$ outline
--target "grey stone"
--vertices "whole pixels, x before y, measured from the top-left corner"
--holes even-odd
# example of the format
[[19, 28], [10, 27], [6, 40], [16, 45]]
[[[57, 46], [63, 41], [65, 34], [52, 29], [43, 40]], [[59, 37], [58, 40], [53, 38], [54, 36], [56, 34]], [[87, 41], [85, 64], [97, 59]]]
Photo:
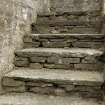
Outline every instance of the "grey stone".
[[71, 46], [71, 43], [65, 42], [54, 42], [46, 41], [48, 42], [44, 42], [42, 43], [43, 47], [56, 48], [69, 47]]
[[43, 65], [39, 63], [30, 63], [29, 67], [32, 69], [42, 69], [43, 67]]
[[54, 94], [54, 92], [55, 88], [53, 87], [42, 87], [44, 88], [40, 87], [31, 87], [29, 91], [36, 93], [43, 94], [48, 94], [49, 95]]
[[58, 88], [54, 90], [54, 94], [58, 96], [63, 96], [67, 95], [66, 91], [64, 89]]
[[66, 91], [73, 91], [75, 87], [74, 85], [61, 85], [59, 86], [65, 88]]
[[74, 42], [76, 43], [72, 43], [73, 47], [86, 48], [101, 48], [104, 43], [102, 42]]
[[25, 37], [24, 35], [23, 42], [25, 43], [29, 43], [33, 42], [32, 37], [28, 35], [26, 35]]
[[96, 49], [88, 49], [74, 48], [69, 49], [57, 48], [39, 48], [33, 49], [35, 48], [31, 48], [29, 49], [25, 49], [16, 51], [15, 53], [17, 56], [24, 57], [33, 57], [33, 56], [48, 57], [54, 55], [58, 55], [64, 57], [79, 57], [94, 56], [101, 56], [103, 53], [104, 52]]
[[3, 78], [2, 85], [3, 83], [3, 86], [11, 87], [15, 87], [24, 86], [25, 84], [25, 82], [23, 81], [16, 80], [13, 78]]
[[26, 48], [36, 48], [40, 46], [40, 42], [26, 42], [28, 43], [25, 42], [23, 47]]
[[74, 64], [74, 68], [78, 70], [90, 70], [103, 71], [103, 64]]
[[88, 86], [99, 87], [104, 83], [103, 74], [97, 71], [79, 71], [65, 70], [47, 69], [38, 69], [36, 70], [27, 68], [23, 69], [25, 68], [20, 68], [18, 69], [13, 71], [5, 75], [4, 77], [13, 78], [20, 79], [26, 81], [34, 82], [36, 81], [40, 81], [42, 82], [43, 80], [43, 83], [49, 83], [53, 84], [54, 83], [62, 85], [66, 84], [65, 85], [73, 84], [71, 85], [83, 85]]
[[31, 57], [30, 60], [30, 62], [35, 63], [43, 63], [47, 60], [46, 59], [45, 57]]
[[94, 1], [88, 0], [88, 2], [83, 0], [78, 0], [80, 1], [76, 0], [65, 0], [67, 1], [63, 0], [62, 2], [59, 0], [53, 1], [51, 0], [51, 7], [52, 9], [51, 10], [56, 13], [57, 11], [57, 13], [72, 12], [72, 13], [75, 12], [85, 11], [83, 12], [88, 11], [96, 11], [102, 9], [99, 7], [101, 7], [100, 3], [102, 2], [98, 0], [99, 1], [93, 0]]
[[[53, 27], [55, 26], [51, 27], [50, 26], [46, 27], [43, 25], [39, 25], [41, 26], [35, 25], [37, 26], [33, 28], [33, 33], [37, 34], [41, 33], [39, 34], [50, 34], [48, 33], [53, 34], [55, 34], [51, 32], [55, 30], [56, 32], [56, 34], [64, 34], [68, 33], [75, 34], [75, 33], [82, 34], [94, 34], [92, 33], [97, 34], [99, 33], [99, 29], [98, 29], [94, 27], [79, 26], [59, 26]], [[38, 31], [35, 31], [36, 30]]]
[[[87, 15], [88, 16], [84, 15], [81, 16], [80, 14], [79, 16], [73, 15], [64, 14], [61, 16], [51, 16], [47, 17], [49, 16], [45, 17], [38, 17], [36, 24], [37, 25], [46, 25], [55, 27], [56, 26], [94, 26], [99, 25], [99, 24], [101, 21], [101, 17], [99, 16], [92, 16], [94, 17]], [[97, 21], [97, 25], [96, 23]], [[54, 31], [53, 29], [52, 31]], [[56, 33], [55, 31], [54, 33]]]
[[20, 93], [21, 92], [22, 93], [26, 92], [26, 90], [25, 86], [20, 86], [18, 87], [3, 87], [4, 91], [7, 92], [17, 92], [15, 93], [19, 92]]
[[26, 82], [26, 86], [31, 87], [53, 87], [53, 84], [49, 83], [39, 82]]
[[73, 64], [68, 64], [70, 65], [64, 64], [44, 64], [44, 68], [53, 69], [69, 69], [69, 70], [73, 69], [74, 65], [73, 67]]
[[92, 63], [101, 63], [97, 60], [99, 59], [96, 59], [96, 58], [92, 56], [87, 56], [89, 57], [85, 57], [83, 60], [82, 58], [82, 63], [89, 63], [87, 64]]
[[55, 56], [51, 56], [53, 57], [49, 57], [47, 61], [48, 63], [61, 64], [66, 64], [67, 66], [67, 64], [80, 63], [80, 58], [62, 58]]
[[8, 105], [9, 102], [9, 104], [11, 103], [12, 105], [16, 105], [16, 103], [18, 103], [22, 105], [25, 105], [23, 104], [28, 105], [26, 104], [31, 105], [55, 105], [53, 104], [58, 105], [71, 105], [69, 104], [74, 105], [104, 105], [105, 101], [104, 103], [102, 99], [101, 101], [99, 97], [98, 100], [92, 99], [94, 98], [90, 98], [80, 97], [75, 95], [75, 96], [71, 94], [70, 96], [53, 96], [43, 95], [28, 93], [20, 93], [22, 94], [18, 93], [14, 94], [10, 93], [7, 94], [1, 95], [0, 97], [0, 101], [1, 105]]
[[16, 57], [14, 62], [15, 66], [22, 67], [27, 67], [29, 65], [29, 61], [28, 58], [18, 57]]

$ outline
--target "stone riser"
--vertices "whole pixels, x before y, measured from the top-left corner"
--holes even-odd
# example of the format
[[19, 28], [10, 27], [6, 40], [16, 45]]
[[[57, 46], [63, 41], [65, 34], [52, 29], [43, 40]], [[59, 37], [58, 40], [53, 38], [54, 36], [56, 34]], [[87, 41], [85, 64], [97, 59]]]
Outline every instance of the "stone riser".
[[44, 17], [46, 16], [38, 17], [36, 23], [34, 24], [38, 25], [42, 25], [55, 26], [88, 26], [86, 27], [91, 26], [95, 27], [98, 26], [99, 28], [100, 23], [102, 19], [102, 18], [99, 14], [98, 16], [96, 15], [97, 16], [92, 16], [88, 14], [89, 15], [82, 15], [84, 14], [78, 15], [74, 15], [62, 14], [64, 15], [60, 15], [56, 16], [57, 15], [52, 16], [48, 16]]
[[3, 81], [3, 87], [4, 91], [9, 92], [29, 92], [41, 94], [54, 95], [62, 96], [69, 95], [77, 95], [88, 98], [102, 98], [102, 90], [100, 86], [90, 86], [75, 84], [69, 84], [71, 85], [65, 84], [57, 84], [57, 82], [53, 83], [55, 82], [49, 82], [39, 81], [35, 80], [37, 81], [31, 81], [19, 79], [17, 78], [18, 79], [10, 78], [4, 78]]
[[85, 33], [90, 34], [94, 34], [92, 33], [97, 34], [101, 32], [101, 31], [99, 27], [98, 28], [94, 27], [79, 26], [52, 26], [44, 25], [46, 26], [38, 25], [32, 25], [32, 33], [40, 34], [38, 33], [43, 34], [47, 34], [52, 33], [53, 34], [58, 33], [56, 34], [62, 33], [60, 34], [64, 33], [68, 33], [75, 34], [75, 33], [82, 34], [87, 34]]
[[59, 55], [54, 55], [47, 57], [39, 56], [35, 55], [37, 56], [33, 55], [35, 56], [25, 57], [17, 56], [15, 57], [15, 61], [14, 63], [16, 67], [28, 67], [34, 69], [40, 69], [44, 68], [49, 69], [61, 69], [76, 70], [95, 70], [102, 71], [103, 69], [103, 63], [99, 62], [96, 58], [92, 56], [80, 57], [63, 57]]
[[[55, 0], [51, 1], [53, 0], [48, 0], [50, 4], [49, 6], [50, 12], [61, 14], [59, 13], [72, 13], [70, 12], [74, 13], [72, 12], [78, 12], [82, 11], [83, 12], [87, 12], [98, 11], [102, 9], [102, 0], [87, 0], [89, 1], [79, 0], [80, 1], [76, 0], [62, 0], [62, 2], [59, 0]], [[44, 3], [44, 8], [47, 8], [46, 7], [46, 6]], [[47, 9], [45, 9], [43, 9], [45, 10]]]
[[36, 23], [33, 23], [32, 26], [32, 32], [35, 33], [100, 33], [101, 25], [102, 21], [102, 17], [100, 13], [99, 14], [99, 10], [96, 14], [96, 12], [90, 13], [92, 12], [88, 13], [81, 13], [77, 14], [79, 13], [73, 15], [73, 14], [66, 13], [61, 15], [56, 15], [54, 14], [55, 15], [42, 16], [38, 16], [37, 19]]
[[63, 35], [56, 35], [44, 34], [40, 35], [42, 34], [38, 35], [26, 36], [24, 38], [24, 48], [30, 48], [34, 47], [32, 48], [36, 47], [35, 48], [39, 47], [52, 48], [94, 48], [98, 49], [102, 48], [101, 49], [103, 48], [103, 44], [105, 44], [105, 36], [103, 35], [94, 35], [96, 36], [88, 35], [65, 35], [61, 34]]

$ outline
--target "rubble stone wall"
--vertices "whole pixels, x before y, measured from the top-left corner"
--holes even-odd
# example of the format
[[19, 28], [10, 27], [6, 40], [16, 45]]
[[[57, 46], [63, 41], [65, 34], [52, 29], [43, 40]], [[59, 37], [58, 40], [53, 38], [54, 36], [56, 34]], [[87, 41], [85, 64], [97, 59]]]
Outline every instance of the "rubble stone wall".
[[[34, 7], [36, 2], [31, 0], [1, 0], [0, 3], [0, 80], [3, 75], [11, 70], [13, 70], [14, 64], [13, 66], [14, 51], [15, 49], [19, 49], [22, 48], [22, 38], [24, 35], [25, 34], [30, 32], [30, 25], [32, 22], [32, 20], [35, 21], [35, 9]], [[2, 90], [0, 87], [0, 92], [2, 92]]]

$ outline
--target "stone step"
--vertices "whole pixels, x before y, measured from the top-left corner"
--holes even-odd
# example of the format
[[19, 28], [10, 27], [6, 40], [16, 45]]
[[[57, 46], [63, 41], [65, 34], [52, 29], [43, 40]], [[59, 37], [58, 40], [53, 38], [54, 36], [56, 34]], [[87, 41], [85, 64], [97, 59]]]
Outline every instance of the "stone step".
[[36, 71], [33, 69], [19, 68], [21, 69], [17, 69], [7, 74], [3, 77], [2, 82], [3, 89], [7, 92], [30, 92], [42, 94], [53, 95], [72, 95], [76, 94], [80, 96], [89, 98], [90, 97], [94, 98], [98, 97], [102, 97], [102, 92], [103, 92], [101, 87], [103, 84], [104, 83], [103, 74], [98, 72], [92, 71], [91, 72], [87, 71], [70, 71], [60, 70], [62, 71], [57, 70], [41, 69], [37, 69]]
[[77, 14], [81, 14], [81, 11], [83, 15], [83, 12], [91, 14], [100, 14], [102, 9], [102, 5], [103, 1], [101, 0], [86, 0], [88, 1], [82, 0], [77, 1], [79, 0], [63, 0], [62, 2], [59, 0], [47, 0], [47, 2], [46, 2], [43, 0], [40, 4], [38, 14], [43, 16], [43, 15], [47, 14], [47, 16], [52, 14], [56, 15], [54, 14], [60, 15], [66, 13]]
[[23, 41], [24, 39], [24, 48], [40, 47], [51, 48], [93, 48], [97, 49], [101, 48], [101, 49], [103, 48], [103, 44], [105, 44], [105, 35], [103, 34], [33, 34], [29, 35], [25, 35]]
[[58, 69], [75, 70], [87, 70], [94, 71], [92, 70], [99, 71], [103, 71], [103, 67], [104, 65], [102, 61], [98, 60], [103, 53], [103, 51], [98, 50], [94, 49], [78, 48], [62, 49], [64, 48], [27, 48], [29, 49], [25, 49], [17, 50], [15, 53], [15, 60], [14, 62], [15, 66], [20, 67], [29, 67], [35, 69], [43, 68], [52, 69]]
[[85, 26], [89, 27], [90, 26], [95, 26], [93, 27], [100, 25], [100, 23], [102, 20], [102, 16], [98, 15], [99, 16], [93, 16], [93, 17], [90, 15], [72, 15], [68, 14], [70, 15], [66, 14], [62, 14], [64, 15], [58, 15], [44, 16], [39, 16], [38, 15], [37, 20], [35, 24], [38, 25], [42, 25], [46, 26], [44, 25], [53, 26]]
[[85, 99], [85, 98], [83, 99], [79, 97], [75, 97], [73, 96], [69, 97], [57, 96], [52, 96], [42, 95], [27, 93], [15, 93], [17, 94], [13, 93], [9, 93], [11, 94], [7, 94], [0, 96], [0, 105], [104, 105], [102, 101], [98, 100], [90, 99]]

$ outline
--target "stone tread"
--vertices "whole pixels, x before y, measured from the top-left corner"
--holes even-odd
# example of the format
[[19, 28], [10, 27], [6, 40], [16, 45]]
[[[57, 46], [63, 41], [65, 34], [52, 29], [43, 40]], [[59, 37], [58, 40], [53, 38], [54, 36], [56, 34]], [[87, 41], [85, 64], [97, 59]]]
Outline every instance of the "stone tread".
[[104, 105], [102, 101], [99, 101], [91, 99], [83, 99], [79, 97], [72, 97], [74, 96], [70, 97], [65, 97], [67, 96], [63, 97], [59, 96], [54, 96], [40, 95], [28, 93], [8, 93], [10, 94], [5, 94], [1, 96], [0, 97], [0, 105]]
[[85, 85], [89, 84], [92, 85], [102, 85], [104, 81], [103, 76], [104, 75], [98, 72], [93, 71], [89, 72], [91, 71], [74, 71], [62, 70], [58, 70], [42, 69], [37, 70], [25, 68], [20, 68], [15, 70], [11, 72], [10, 72], [3, 77], [6, 78], [4, 77], [12, 78], [16, 78], [26, 80], [42, 80], [46, 82], [55, 82], [55, 81], [59, 83], [60, 82], [69, 84], [74, 83], [81, 85], [82, 85], [82, 83]]
[[103, 53], [104, 52], [96, 49], [82, 48], [71, 48], [67, 49], [59, 48], [27, 48], [25, 49], [18, 50], [14, 53], [17, 53], [15, 54], [19, 56], [22, 55], [26, 56], [23, 54], [27, 54], [30, 55], [36, 53], [43, 53], [47, 54], [47, 53], [49, 54], [45, 56], [49, 56], [51, 54], [62, 54], [60, 55], [65, 54], [69, 54], [67, 55], [72, 54], [74, 54], [78, 56], [78, 55], [82, 55], [97, 56], [101, 56]]
[[60, 33], [61, 34], [52, 34], [48, 33], [50, 34], [30, 34], [33, 36], [40, 36], [40, 35], [44, 36], [49, 35], [47, 36], [51, 35], [55, 36], [53, 35], [58, 36], [91, 36], [89, 37], [96, 36], [100, 37], [104, 36], [105, 38], [105, 35], [103, 34], [77, 34], [79, 33], [73, 34], [68, 34], [70, 33], [66, 34], [62, 33], [64, 34]]

